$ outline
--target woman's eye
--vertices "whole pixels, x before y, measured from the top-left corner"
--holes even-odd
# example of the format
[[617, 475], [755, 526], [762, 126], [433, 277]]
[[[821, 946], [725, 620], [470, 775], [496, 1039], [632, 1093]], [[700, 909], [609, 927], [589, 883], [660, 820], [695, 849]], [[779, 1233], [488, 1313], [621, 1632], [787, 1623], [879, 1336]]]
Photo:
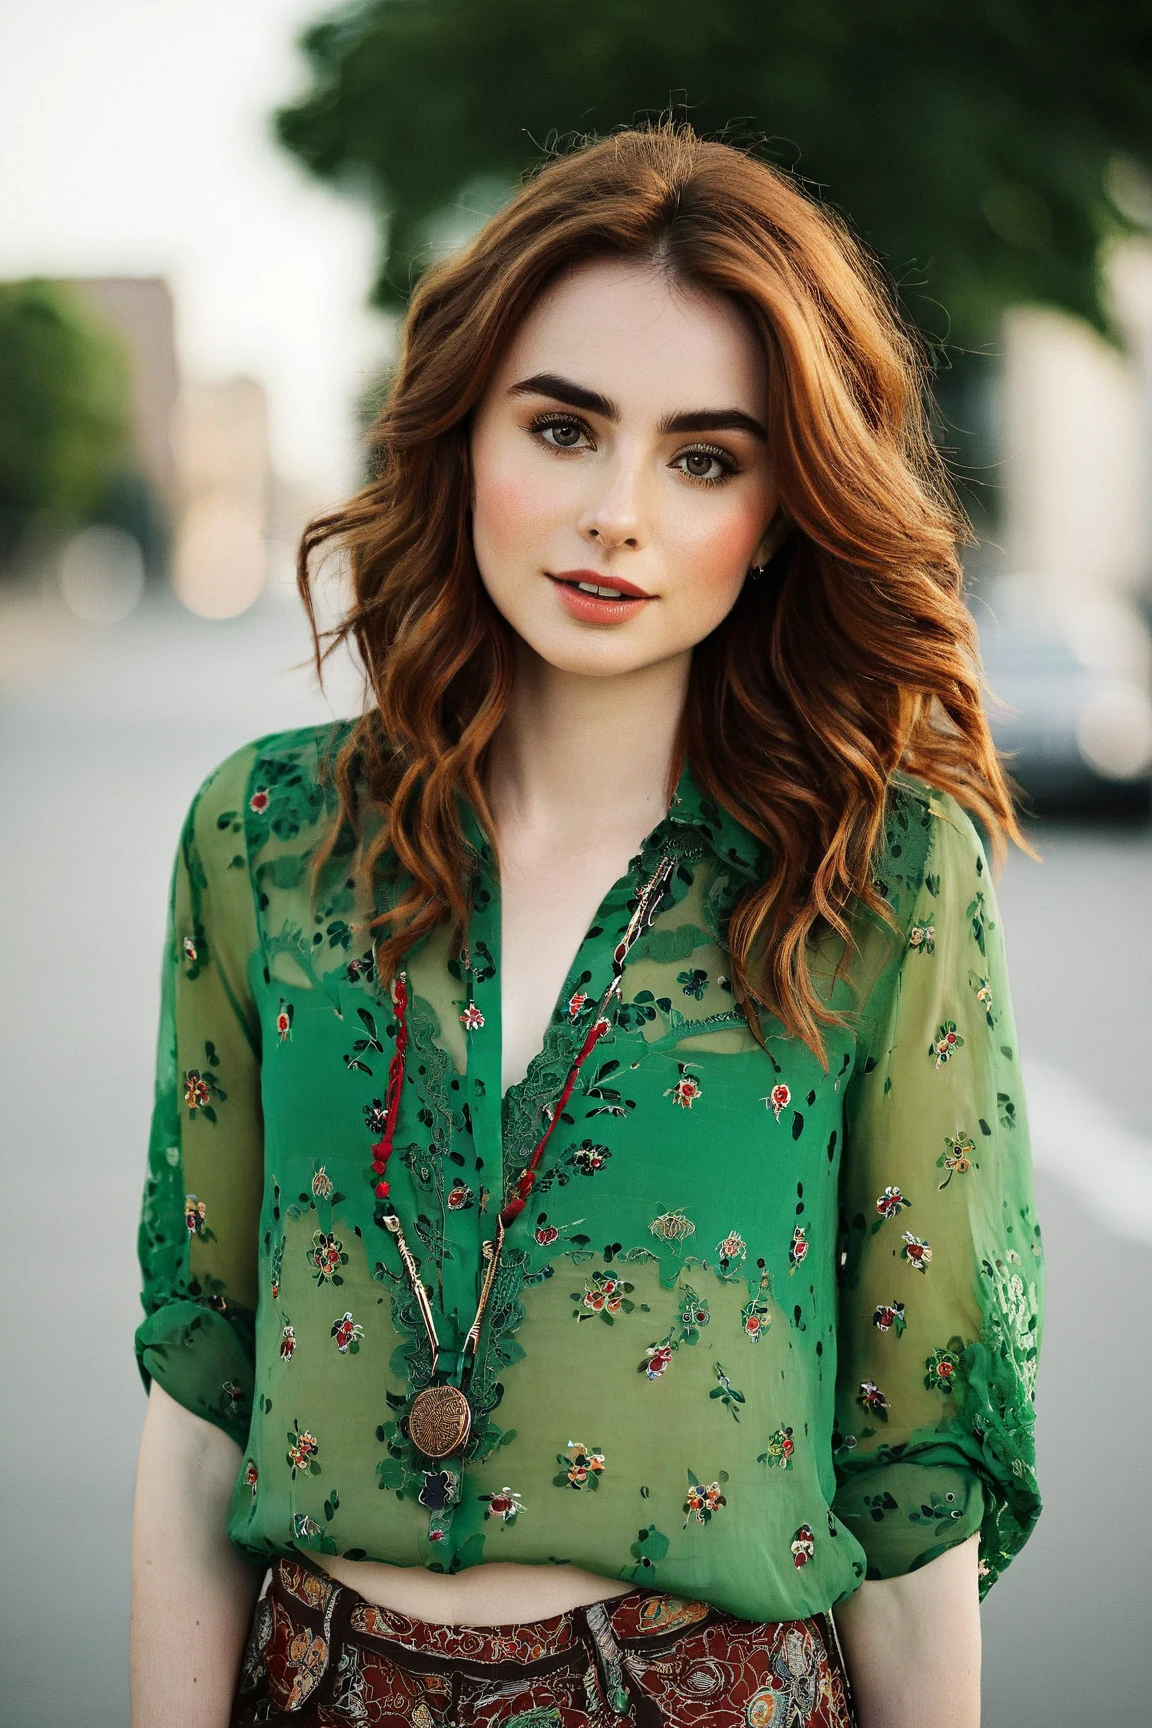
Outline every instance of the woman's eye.
[[560, 418], [536, 423], [531, 429], [557, 449], [568, 450], [577, 448], [586, 436], [586, 429], [581, 422], [572, 419]]
[[717, 482], [727, 478], [733, 469], [730, 461], [718, 452], [705, 449], [684, 451], [673, 461], [689, 478], [707, 483]]

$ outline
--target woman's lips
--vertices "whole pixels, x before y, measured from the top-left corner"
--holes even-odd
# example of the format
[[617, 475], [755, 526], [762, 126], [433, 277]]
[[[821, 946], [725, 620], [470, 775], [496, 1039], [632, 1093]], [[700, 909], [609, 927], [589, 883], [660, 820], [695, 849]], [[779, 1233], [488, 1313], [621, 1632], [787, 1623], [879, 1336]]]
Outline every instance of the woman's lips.
[[570, 615], [581, 621], [597, 624], [611, 624], [622, 622], [635, 615], [654, 597], [627, 581], [607, 579], [594, 572], [581, 570], [548, 575], [559, 601]]

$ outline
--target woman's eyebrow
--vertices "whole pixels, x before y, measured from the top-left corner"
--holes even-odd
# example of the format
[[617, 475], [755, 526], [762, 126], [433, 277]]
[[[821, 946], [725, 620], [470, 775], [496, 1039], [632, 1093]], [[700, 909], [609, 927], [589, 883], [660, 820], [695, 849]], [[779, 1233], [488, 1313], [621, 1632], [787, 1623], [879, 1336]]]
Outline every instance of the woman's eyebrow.
[[[616, 423], [620, 420], [620, 409], [610, 398], [557, 374], [538, 373], [511, 386], [509, 395], [541, 395]], [[661, 435], [731, 430], [744, 431], [762, 442], [767, 442], [766, 429], [752, 416], [735, 407], [677, 413], [664, 418], [659, 427]]]
[[736, 408], [694, 411], [671, 415], [661, 422], [660, 433], [692, 433], [731, 430], [744, 431], [762, 442], [767, 442], [766, 428], [752, 416]]
[[593, 413], [612, 422], [618, 422], [620, 418], [619, 407], [608, 398], [561, 376], [549, 373], [540, 373], [514, 384], [509, 391], [510, 395], [538, 395], [550, 397], [569, 406]]

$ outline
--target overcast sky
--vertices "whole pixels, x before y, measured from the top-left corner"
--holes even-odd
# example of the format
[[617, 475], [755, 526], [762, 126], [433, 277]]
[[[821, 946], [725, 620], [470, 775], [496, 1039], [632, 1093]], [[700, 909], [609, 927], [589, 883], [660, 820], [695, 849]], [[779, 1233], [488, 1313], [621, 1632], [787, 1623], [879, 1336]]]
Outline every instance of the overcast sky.
[[261, 379], [270, 395], [274, 463], [283, 475], [335, 496], [355, 479], [350, 403], [374, 371], [387, 342], [387, 326], [364, 309], [375, 243], [367, 211], [310, 182], [270, 140], [269, 111], [304, 87], [305, 66], [294, 45], [300, 26], [329, 9], [322, 0], [0, 0], [0, 275], [164, 274], [175, 290], [181, 358], [189, 374], [210, 379], [244, 371]]

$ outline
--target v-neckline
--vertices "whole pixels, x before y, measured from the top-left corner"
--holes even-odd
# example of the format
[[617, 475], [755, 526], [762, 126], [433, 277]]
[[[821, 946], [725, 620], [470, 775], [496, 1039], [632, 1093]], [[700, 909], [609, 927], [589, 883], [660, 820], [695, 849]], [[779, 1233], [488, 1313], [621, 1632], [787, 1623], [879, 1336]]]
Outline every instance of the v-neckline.
[[[579, 1017], [566, 1012], [574, 994], [571, 986], [588, 946], [606, 932], [613, 917], [621, 924], [611, 946], [620, 940], [630, 915], [629, 904], [639, 890], [646, 860], [661, 850], [657, 839], [667, 821], [666, 813], [644, 838], [623, 872], [607, 889], [585, 929], [566, 969], [541, 1040], [520, 1079], [500, 1090], [502, 1118], [517, 1106], [543, 1070], [552, 1071], [551, 1057], [556, 1046], [570, 1045], [577, 1047], [587, 1029]], [[492, 948], [497, 983], [498, 1035], [494, 1041], [501, 1074], [503, 1066], [502, 897], [499, 876], [492, 877], [493, 920], [495, 939]], [[610, 980], [607, 976], [602, 979], [589, 978], [588, 1002], [598, 1002]], [[571, 1059], [563, 1065], [566, 1074]]]

